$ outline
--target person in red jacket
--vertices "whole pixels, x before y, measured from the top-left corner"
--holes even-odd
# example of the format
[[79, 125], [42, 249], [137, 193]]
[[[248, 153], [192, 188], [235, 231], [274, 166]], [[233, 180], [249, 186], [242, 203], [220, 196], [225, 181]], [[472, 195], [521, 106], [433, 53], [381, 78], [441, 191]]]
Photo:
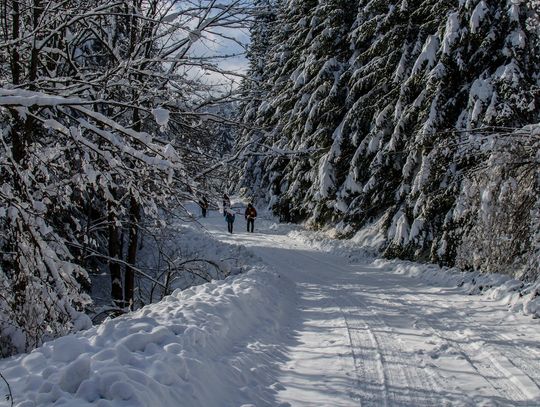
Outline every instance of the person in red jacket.
[[252, 203], [248, 203], [248, 205], [245, 212], [245, 218], [247, 222], [247, 231], [253, 233], [254, 231], [254, 222], [257, 216], [257, 212]]

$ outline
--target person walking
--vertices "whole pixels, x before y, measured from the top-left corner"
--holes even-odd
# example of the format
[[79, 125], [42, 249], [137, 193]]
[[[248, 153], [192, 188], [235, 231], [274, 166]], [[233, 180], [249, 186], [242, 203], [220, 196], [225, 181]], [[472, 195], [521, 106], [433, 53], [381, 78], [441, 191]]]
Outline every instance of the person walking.
[[245, 211], [245, 218], [247, 222], [247, 231], [253, 233], [254, 231], [254, 222], [257, 216], [257, 212], [255, 208], [251, 202], [250, 203], [249, 202]]
[[206, 197], [207, 196], [201, 196], [203, 197], [199, 200], [199, 204], [201, 208], [202, 216], [202, 217], [206, 217], [207, 216], [207, 212], [209, 205], [208, 201]]
[[228, 228], [228, 232], [232, 234], [233, 232], [233, 226], [235, 218], [235, 213], [230, 208], [226, 208], [228, 209], [225, 209], [225, 219], [227, 223]]
[[233, 223], [234, 225], [234, 219], [236, 216], [233, 210], [231, 209], [225, 209], [225, 220], [227, 223], [227, 231], [228, 229], [229, 233], [232, 233]]
[[231, 208], [231, 203], [230, 199], [226, 193], [225, 195], [224, 193], [222, 202], [223, 210], [223, 215], [226, 216], [226, 210], [229, 208]]

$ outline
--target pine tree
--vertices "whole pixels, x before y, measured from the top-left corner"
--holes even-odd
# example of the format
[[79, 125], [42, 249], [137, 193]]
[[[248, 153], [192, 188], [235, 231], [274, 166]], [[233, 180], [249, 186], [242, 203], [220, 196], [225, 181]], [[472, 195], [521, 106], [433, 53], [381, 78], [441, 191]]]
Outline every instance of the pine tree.
[[[471, 245], [495, 231], [497, 220], [507, 225], [519, 218], [520, 230], [529, 229], [530, 217], [504, 216], [504, 209], [519, 201], [531, 207], [531, 178], [523, 177], [516, 184], [516, 200], [503, 199], [488, 224], [481, 220], [482, 207], [479, 190], [491, 179], [493, 194], [500, 193], [516, 174], [516, 164], [532, 150], [529, 136], [524, 138], [525, 150], [516, 149], [504, 140], [533, 130], [516, 130], [540, 120], [539, 108], [538, 2], [520, 2], [471, 0], [442, 2], [434, 0], [365, 0], [358, 4], [354, 21], [349, 20], [354, 3], [326, 1], [299, 3], [291, 1], [284, 5], [278, 19], [284, 30], [275, 33], [269, 50], [272, 75], [267, 81], [268, 100], [262, 103], [254, 121], [267, 129], [270, 136], [265, 143], [274, 155], [258, 161], [256, 172], [263, 178], [260, 187], [270, 195], [272, 208], [285, 220], [309, 220], [313, 226], [335, 226], [345, 237], [373, 222], [386, 236], [385, 255], [434, 261], [451, 265], [458, 257], [460, 266], [483, 268], [497, 261], [500, 255], [484, 248], [476, 263], [463, 260]], [[513, 240], [521, 242], [511, 249], [521, 256], [529, 250], [531, 233], [519, 232]], [[515, 164], [510, 168], [491, 165], [501, 158]], [[479, 168], [487, 171], [481, 182], [474, 177]], [[332, 43], [324, 37], [331, 31]]]
[[[261, 87], [268, 90], [267, 100], [259, 107], [256, 123], [260, 128], [269, 129], [262, 140], [259, 152], [266, 155], [255, 166], [248, 163], [249, 173], [262, 174], [260, 184], [263, 189], [269, 189], [271, 194], [270, 205], [278, 211], [283, 219], [292, 220], [305, 219], [314, 209], [302, 192], [315, 185], [307, 194], [311, 197], [318, 196], [320, 183], [317, 171], [312, 171], [313, 159], [311, 152], [316, 150], [318, 155], [330, 147], [329, 139], [342, 113], [343, 87], [339, 85], [344, 63], [348, 57], [345, 40], [352, 2], [344, 1], [307, 2], [291, 1], [281, 5], [276, 24], [279, 28], [272, 37], [267, 68], [269, 74]], [[325, 197], [328, 192], [325, 184], [321, 189]], [[294, 150], [295, 154], [289, 155], [285, 152]]]
[[260, 156], [248, 153], [253, 150], [257, 150], [265, 141], [265, 133], [264, 128], [260, 127], [258, 115], [261, 107], [268, 98], [268, 78], [271, 72], [268, 68], [271, 45], [276, 22], [276, 17], [278, 6], [274, 0], [255, 0], [254, 5], [254, 16], [250, 28], [251, 41], [246, 55], [249, 63], [247, 78], [242, 81], [240, 92], [241, 102], [238, 108], [237, 120], [244, 125], [237, 137], [236, 144], [236, 150], [247, 147], [248, 154], [244, 156], [244, 162], [240, 172], [237, 176], [238, 182], [238, 189], [245, 189], [247, 195], [254, 196], [256, 190], [260, 190], [261, 181]]

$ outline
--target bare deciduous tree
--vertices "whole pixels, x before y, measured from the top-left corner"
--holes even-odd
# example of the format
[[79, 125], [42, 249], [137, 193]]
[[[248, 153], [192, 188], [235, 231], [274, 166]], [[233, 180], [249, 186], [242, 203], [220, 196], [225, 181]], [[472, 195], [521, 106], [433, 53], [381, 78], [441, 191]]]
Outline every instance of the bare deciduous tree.
[[193, 196], [200, 187], [184, 157], [194, 153], [193, 142], [202, 134], [197, 109], [203, 100], [207, 103], [222, 98], [226, 88], [220, 89], [201, 81], [205, 70], [220, 71], [213, 54], [202, 55], [196, 46], [213, 41], [235, 40], [228, 32], [243, 27], [248, 3], [240, 0], [223, 3], [214, 0], [180, 1], [141, 0], [109, 2], [101, 0], [70, 1], [38, 0], [1, 0], [0, 5], [0, 138], [0, 284], [6, 294], [0, 297], [0, 340], [4, 354], [31, 349], [44, 340], [89, 325], [82, 312], [91, 301], [86, 292], [89, 282], [88, 271], [105, 260], [109, 263], [113, 301], [123, 308], [133, 303], [137, 253], [140, 225], [144, 218], [157, 217], [159, 210]]

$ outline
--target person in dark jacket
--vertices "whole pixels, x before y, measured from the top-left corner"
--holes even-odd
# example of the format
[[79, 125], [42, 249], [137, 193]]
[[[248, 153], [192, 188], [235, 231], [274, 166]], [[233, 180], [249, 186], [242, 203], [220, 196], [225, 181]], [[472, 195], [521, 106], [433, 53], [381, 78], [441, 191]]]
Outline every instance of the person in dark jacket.
[[228, 209], [225, 209], [225, 219], [227, 223], [228, 228], [228, 232], [232, 234], [233, 232], [233, 225], [235, 218], [235, 213], [230, 208], [226, 208]]
[[247, 222], [247, 231], [253, 233], [254, 231], [254, 222], [257, 216], [257, 212], [252, 203], [248, 203], [248, 205], [245, 211], [245, 218]]
[[229, 208], [231, 208], [231, 203], [230, 199], [226, 193], [225, 195], [224, 193], [222, 202], [223, 210], [223, 215], [226, 216], [226, 210]]
[[207, 199], [206, 196], [204, 196], [199, 200], [199, 204], [201, 208], [202, 213], [202, 217], [206, 217], [209, 204]]

